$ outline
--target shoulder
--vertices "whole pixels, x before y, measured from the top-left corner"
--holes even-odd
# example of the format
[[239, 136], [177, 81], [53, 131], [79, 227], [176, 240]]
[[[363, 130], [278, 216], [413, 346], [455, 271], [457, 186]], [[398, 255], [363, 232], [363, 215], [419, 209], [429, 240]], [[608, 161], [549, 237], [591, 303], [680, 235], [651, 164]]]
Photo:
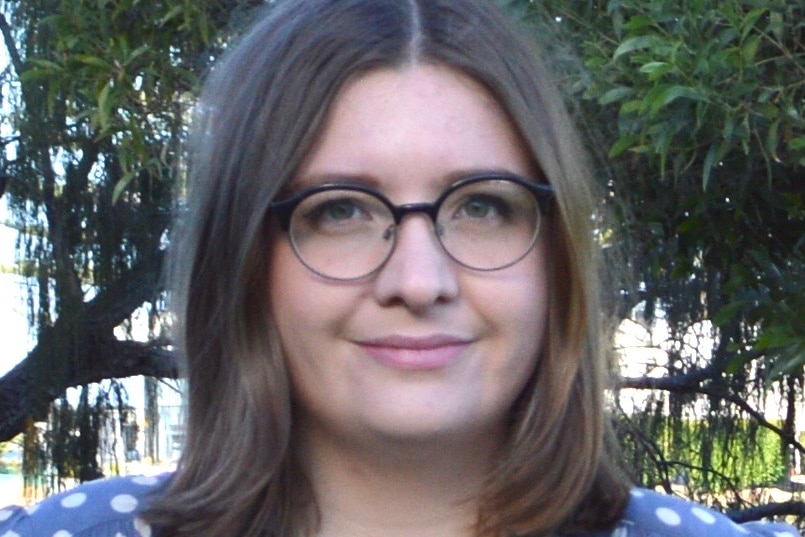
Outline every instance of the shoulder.
[[633, 489], [624, 518], [610, 535], [614, 537], [798, 537], [799, 533], [794, 528], [784, 524], [755, 522], [739, 525], [720, 513], [693, 502], [676, 497], [644, 489]]
[[142, 510], [150, 496], [159, 493], [167, 483], [171, 474], [164, 474], [156, 477], [135, 476], [112, 478], [86, 483], [63, 493], [50, 496], [38, 504], [26, 508], [10, 507], [0, 510], [0, 537], [150, 537], [152, 532], [146, 523], [137, 518], [137, 513]]

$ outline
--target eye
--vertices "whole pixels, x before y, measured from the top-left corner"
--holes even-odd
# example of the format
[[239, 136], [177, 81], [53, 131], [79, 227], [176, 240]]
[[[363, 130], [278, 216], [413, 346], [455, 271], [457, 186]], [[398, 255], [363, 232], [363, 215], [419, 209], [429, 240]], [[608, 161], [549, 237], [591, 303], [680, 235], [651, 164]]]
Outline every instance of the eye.
[[495, 218], [502, 219], [508, 219], [511, 213], [511, 208], [507, 201], [497, 196], [486, 194], [474, 194], [466, 197], [458, 206], [453, 216], [455, 218], [490, 219]]
[[370, 211], [366, 204], [356, 198], [348, 196], [340, 196], [340, 197], [321, 200], [318, 200], [305, 211], [304, 217], [311, 227], [317, 228], [341, 225], [358, 221], [371, 219]]
[[297, 209], [294, 224], [298, 236], [310, 234], [331, 235], [353, 234], [367, 232], [384, 225], [389, 218], [388, 211], [380, 200], [376, 199], [373, 195], [361, 192], [337, 190], [329, 190], [312, 194], [302, 202]]
[[340, 199], [329, 200], [318, 205], [315, 209], [313, 217], [319, 221], [345, 221], [354, 218], [360, 218], [366, 214], [356, 199], [342, 198]]

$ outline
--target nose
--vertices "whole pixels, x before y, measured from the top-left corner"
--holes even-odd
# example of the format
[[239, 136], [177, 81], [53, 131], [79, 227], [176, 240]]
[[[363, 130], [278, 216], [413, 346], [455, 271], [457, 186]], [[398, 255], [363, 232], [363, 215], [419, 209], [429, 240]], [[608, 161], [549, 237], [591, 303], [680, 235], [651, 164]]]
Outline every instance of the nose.
[[379, 303], [386, 305], [402, 304], [413, 311], [420, 312], [436, 304], [449, 302], [458, 296], [459, 290], [455, 265], [443, 249], [435, 233], [433, 222], [426, 214], [412, 214], [406, 216], [397, 227], [395, 248], [390, 257], [378, 273], [374, 283], [374, 294]]

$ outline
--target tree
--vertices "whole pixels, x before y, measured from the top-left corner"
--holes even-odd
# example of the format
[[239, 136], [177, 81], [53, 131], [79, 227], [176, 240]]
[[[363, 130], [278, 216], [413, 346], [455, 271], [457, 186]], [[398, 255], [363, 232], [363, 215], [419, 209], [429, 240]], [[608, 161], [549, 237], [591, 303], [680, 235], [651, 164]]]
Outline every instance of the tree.
[[[805, 361], [804, 199], [802, 178], [805, 159], [803, 8], [801, 2], [782, 0], [772, 2], [691, 0], [677, 2], [613, 0], [606, 2], [509, 2], [526, 18], [554, 37], [549, 47], [568, 93], [582, 101], [577, 112], [594, 148], [600, 148], [601, 183], [615, 222], [602, 233], [602, 241], [613, 250], [626, 251], [632, 274], [621, 282], [616, 314], [648, 327], [667, 325], [665, 374], [661, 378], [641, 377], [622, 379], [622, 387], [664, 390], [648, 400], [643, 412], [629, 417], [629, 426], [621, 431], [628, 441], [627, 455], [640, 480], [669, 487], [673, 471], [698, 471], [699, 486], [707, 490], [748, 486], [728, 467], [745, 453], [759, 453], [759, 429], [770, 430], [778, 435], [779, 460], [785, 469], [792, 449], [803, 453], [802, 443], [794, 436], [795, 403], [802, 400], [803, 365]], [[779, 393], [785, 413], [779, 423], [765, 418], [760, 409], [769, 393]], [[690, 454], [698, 453], [698, 462], [691, 464]], [[791, 511], [803, 513], [801, 504]]]
[[14, 226], [20, 230], [19, 268], [30, 280], [31, 321], [39, 337], [36, 346], [22, 362], [0, 380], [0, 439], [6, 440], [47, 417], [51, 402], [60, 399], [67, 387], [134, 375], [175, 377], [178, 373], [165, 339], [140, 342], [115, 335], [137, 309], [145, 306], [154, 317], [163, 315], [162, 267], [169, 224], [183, 177], [182, 145], [198, 79], [231, 34], [229, 25], [257, 5], [257, 1], [228, 2], [223, 0], [142, 2], [138, 0], [35, 0], [4, 2], [0, 30], [11, 62], [0, 78], [7, 114], [3, 117], [4, 155], [2, 170]]

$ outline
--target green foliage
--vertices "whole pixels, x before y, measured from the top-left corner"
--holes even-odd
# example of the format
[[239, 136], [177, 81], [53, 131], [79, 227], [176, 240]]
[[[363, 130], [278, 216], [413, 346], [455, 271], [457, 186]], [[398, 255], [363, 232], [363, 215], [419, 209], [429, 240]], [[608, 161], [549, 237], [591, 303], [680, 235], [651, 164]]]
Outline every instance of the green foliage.
[[[715, 420], [689, 419], [682, 420], [663, 414], [658, 406], [647, 412], [625, 419], [620, 425], [624, 459], [628, 462], [632, 477], [639, 483], [650, 488], [672, 484], [685, 486], [691, 496], [698, 497], [745, 491], [749, 488], [783, 482], [788, 475], [789, 465], [779, 435], [767, 429], [758, 427], [756, 421], [739, 417], [723, 417]], [[649, 431], [652, 436], [648, 437], [643, 435]]]
[[[119, 420], [121, 426], [126, 425], [128, 406], [127, 395], [117, 380], [98, 385], [82, 387], [75, 406], [69, 402], [65, 395], [52, 404], [43, 443], [48, 455], [47, 465], [58, 480], [73, 479], [81, 482], [93, 480], [103, 476], [105, 472], [101, 465], [102, 460], [116, 457], [104, 444], [113, 443], [125, 444], [125, 438], [118, 439], [115, 421]], [[118, 465], [108, 466], [114, 473], [119, 472], [119, 465], [124, 461], [116, 461]]]
[[802, 115], [802, 84], [805, 68], [800, 58], [803, 52], [801, 40], [802, 6], [797, 2], [776, 2], [688, 0], [671, 4], [662, 2], [611, 1], [607, 9], [612, 19], [612, 32], [618, 41], [616, 48], [588, 48], [587, 64], [598, 68], [594, 84], [588, 88], [587, 96], [606, 106], [618, 102], [620, 135], [610, 154], [616, 156], [627, 150], [658, 160], [661, 173], [671, 173], [677, 178], [693, 165], [700, 171], [702, 188], [707, 190], [714, 169], [734, 152], [764, 161], [769, 183], [773, 180], [772, 162], [795, 167], [805, 167], [805, 119]]
[[[679, 2], [611, 0], [605, 5], [579, 1], [567, 2], [515, 2], [527, 17], [550, 30], [541, 32], [563, 40], [573, 39], [582, 65], [563, 79], [569, 92], [585, 99], [585, 125], [592, 125], [595, 146], [607, 145], [610, 174], [601, 177], [612, 198], [622, 244], [634, 260], [633, 275], [641, 290], [626, 288], [627, 310], [643, 301], [648, 319], [661, 312], [679, 338], [693, 325], [709, 320], [717, 324], [715, 361], [719, 369], [734, 374], [750, 370], [757, 359], [767, 380], [802, 372], [805, 361], [805, 304], [803, 289], [805, 230], [805, 118], [802, 111], [805, 100], [805, 45], [802, 41], [805, 7], [797, 0], [686, 0]], [[679, 363], [680, 373], [691, 366]]]
[[[240, 9], [224, 0], [146, 2], [139, 0], [39, 0], [32, 2], [5, 2], [5, 12], [10, 22], [5, 35], [13, 66], [0, 79], [13, 111], [5, 126], [14, 134], [3, 170], [11, 176], [6, 196], [13, 214], [13, 224], [23, 231], [21, 265], [36, 260], [40, 305], [36, 323], [45, 327], [52, 322], [53, 311], [71, 302], [66, 295], [75, 292], [78, 282], [64, 280], [72, 269], [78, 272], [78, 280], [87, 285], [106, 286], [137, 261], [149, 257], [161, 247], [174, 205], [174, 194], [183, 172], [182, 144], [198, 78], [224, 43], [230, 15]], [[51, 305], [50, 285], [62, 286]]]
[[21, 466], [22, 462], [20, 458], [16, 456], [19, 449], [17, 441], [1, 442], [0, 445], [0, 474], [19, 474], [21, 471]]
[[210, 46], [209, 2], [188, 2], [181, 0], [162, 2], [91, 0], [61, 0], [54, 5], [53, 14], [40, 18], [36, 34], [49, 36], [50, 45], [35, 57], [28, 57], [19, 80], [24, 84], [44, 84], [46, 91], [45, 105], [48, 115], [62, 114], [78, 127], [86, 122], [96, 141], [111, 139], [116, 147], [116, 156], [123, 173], [112, 191], [112, 203], [116, 202], [127, 185], [142, 171], [159, 179], [173, 165], [166, 150], [154, 155], [154, 144], [169, 148], [171, 139], [180, 140], [173, 103], [186, 102], [197, 82], [195, 55]]
[[45, 435], [45, 442], [50, 455], [50, 464], [52, 464], [59, 479], [71, 478], [81, 481], [88, 481], [102, 477], [98, 459], [99, 441], [103, 423], [102, 419], [104, 409], [103, 400], [99, 397], [91, 404], [89, 395], [89, 387], [83, 387], [77, 408], [73, 408], [64, 396], [51, 408], [49, 428]]

